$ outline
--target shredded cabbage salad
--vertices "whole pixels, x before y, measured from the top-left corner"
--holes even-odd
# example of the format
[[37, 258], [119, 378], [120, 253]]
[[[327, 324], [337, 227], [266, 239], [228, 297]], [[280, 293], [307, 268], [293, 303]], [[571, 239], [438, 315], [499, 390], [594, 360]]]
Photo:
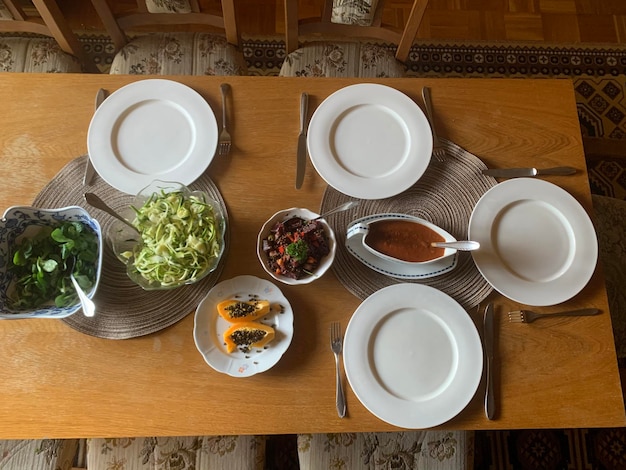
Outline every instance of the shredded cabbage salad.
[[211, 205], [195, 195], [186, 196], [180, 191], [155, 193], [138, 209], [133, 207], [136, 214], [133, 224], [141, 234], [143, 245], [133, 252], [121, 253], [126, 258], [134, 257], [133, 264], [142, 277], [152, 283], [157, 283], [165, 287], [172, 286], [195, 281], [209, 269], [220, 254], [221, 242], [219, 235], [219, 222]]

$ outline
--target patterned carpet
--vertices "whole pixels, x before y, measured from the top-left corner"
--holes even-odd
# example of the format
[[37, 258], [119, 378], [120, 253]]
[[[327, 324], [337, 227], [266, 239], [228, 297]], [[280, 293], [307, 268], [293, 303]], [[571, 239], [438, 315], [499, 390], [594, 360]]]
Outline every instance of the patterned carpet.
[[[581, 131], [586, 144], [586, 154], [592, 192], [626, 200], [626, 48], [545, 46], [538, 47], [521, 44], [435, 44], [427, 42], [416, 44], [412, 49], [408, 65], [409, 76], [446, 77], [469, 77], [556, 78], [573, 80]], [[626, 470], [626, 428], [607, 429], [566, 429], [544, 430], [476, 431], [475, 470]], [[252, 75], [277, 75], [284, 57], [284, 43], [278, 39], [264, 38], [244, 38], [242, 49]], [[271, 436], [268, 442], [268, 470], [298, 468], [294, 435]], [[89, 35], [80, 37], [87, 53], [101, 70], [106, 73], [111, 62], [114, 47], [105, 36]]]

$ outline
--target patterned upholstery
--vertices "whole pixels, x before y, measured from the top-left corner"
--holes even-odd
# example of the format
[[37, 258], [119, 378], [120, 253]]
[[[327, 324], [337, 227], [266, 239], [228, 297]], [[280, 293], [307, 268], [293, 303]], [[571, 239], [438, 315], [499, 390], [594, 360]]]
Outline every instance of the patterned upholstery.
[[[226, 1], [222, 0], [222, 16], [200, 8], [198, 2], [186, 0], [144, 0], [146, 9], [138, 8], [128, 12], [114, 14], [106, 0], [91, 0], [118, 50], [109, 70], [109, 74], [205, 75], [247, 75], [247, 66], [242, 54], [237, 47], [239, 40], [232, 0]], [[205, 28], [223, 28], [223, 34], [208, 33], [214, 29], [205, 30], [193, 29], [179, 29], [184, 25], [192, 24]], [[138, 31], [162, 31], [158, 33], [139, 34]]]
[[378, 0], [334, 0], [331, 16], [331, 23], [350, 24], [362, 26], [368, 26], [372, 25], [374, 12], [378, 3]]
[[394, 55], [383, 47], [371, 44], [352, 42], [316, 42], [307, 44], [287, 55], [279, 72], [279, 76], [335, 77], [388, 78], [397, 78], [406, 76], [404, 65], [395, 59]]
[[259, 436], [204, 436], [200, 437], [158, 437], [105, 439], [101, 438], [88, 440], [87, 465], [88, 470], [159, 470], [184, 469], [206, 470], [221, 469], [244, 470], [263, 470], [265, 461], [265, 437]]
[[[393, 52], [383, 47], [362, 42], [333, 41], [331, 42], [310, 42], [295, 50], [287, 55], [279, 73], [280, 76], [339, 77], [384, 78], [398, 78], [406, 76], [406, 67], [395, 58]], [[363, 26], [371, 26], [378, 0], [333, 0], [332, 4], [331, 19], [332, 23]]]
[[0, 470], [68, 470], [72, 467], [73, 461], [78, 445], [78, 440], [72, 439], [63, 440], [59, 439], [44, 439], [42, 440], [0, 440]]
[[[44, 5], [35, 7], [31, 2], [25, 2], [19, 3], [0, 0], [0, 29], [4, 32], [0, 37], [0, 72], [58, 73], [65, 72], [79, 73], [83, 71], [80, 60], [84, 58], [82, 54], [82, 47], [77, 38], [66, 23], [57, 6], [54, 2], [48, 2]], [[30, 6], [38, 13], [28, 14], [22, 10], [22, 6]], [[31, 33], [33, 37], [25, 37], [22, 33]], [[15, 16], [9, 6], [18, 11]], [[21, 33], [15, 37], [10, 35], [15, 33]], [[41, 18], [46, 18], [45, 23]], [[60, 44], [64, 45], [65, 51]]]
[[75, 57], [62, 51], [56, 41], [51, 38], [0, 37], [0, 72], [6, 72], [59, 73], [64, 72], [79, 73], [82, 71], [80, 63]]
[[473, 468], [474, 432], [452, 431], [407, 431], [405, 432], [329, 434], [306, 434], [298, 435], [298, 453], [301, 470], [311, 470], [335, 468], [345, 470], [380, 470], [393, 468], [404, 469], [451, 470], [464, 470]]
[[624, 287], [626, 283], [626, 201], [606, 196], [592, 195], [594, 211], [594, 222], [598, 238], [599, 252], [599, 260], [604, 271], [606, 282], [609, 305], [617, 352], [617, 357], [622, 360], [626, 359], [626, 291]]
[[110, 74], [149, 74], [172, 75], [247, 75], [247, 67], [241, 53], [223, 37], [206, 33], [155, 33], [137, 37], [131, 41], [116, 54], [110, 69]]
[[145, 1], [148, 12], [153, 13], [189, 13], [192, 11], [190, 3], [188, 0], [147, 0]]

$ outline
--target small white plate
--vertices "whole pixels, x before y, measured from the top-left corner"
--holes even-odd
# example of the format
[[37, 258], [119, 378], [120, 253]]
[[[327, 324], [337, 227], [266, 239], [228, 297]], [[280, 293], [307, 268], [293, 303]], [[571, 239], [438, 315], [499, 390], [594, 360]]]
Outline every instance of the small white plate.
[[[217, 371], [235, 377], [248, 377], [266, 371], [276, 364], [290, 345], [293, 335], [293, 312], [291, 306], [278, 287], [266, 280], [244, 274], [222, 282], [213, 287], [199, 305], [195, 313], [194, 330], [194, 340], [197, 348], [209, 365]], [[257, 321], [273, 327], [275, 331], [275, 338], [263, 349], [253, 349], [246, 353], [237, 350], [229, 354], [223, 342], [223, 334], [232, 324], [223, 319], [217, 312], [217, 303], [230, 299], [248, 300], [251, 295], [271, 303], [270, 313]]]
[[[364, 247], [362, 241], [363, 237], [363, 233], [357, 233], [352, 236], [348, 236], [345, 241], [348, 252], [365, 265], [377, 272], [398, 279], [413, 280], [431, 278], [448, 272], [452, 270], [456, 267], [458, 258], [458, 253], [445, 257], [440, 260], [429, 263], [421, 264], [414, 264], [394, 262], [375, 255]], [[352, 228], [379, 219], [393, 217], [401, 219], [411, 220], [420, 219], [406, 214], [374, 214], [376, 215], [365, 216], [350, 223], [347, 229], [347, 235], [351, 234]]]
[[434, 427], [451, 419], [463, 410], [474, 396], [482, 377], [483, 357], [482, 345], [476, 327], [467, 312], [453, 299], [439, 290], [424, 285], [403, 283], [386, 287], [369, 296], [355, 311], [346, 329], [343, 359], [348, 381], [358, 399], [369, 411], [382, 420], [398, 427], [413, 429]]
[[432, 135], [428, 121], [418, 105], [406, 95], [390, 87], [378, 84], [364, 83], [345, 87], [328, 96], [314, 112], [309, 125], [307, 139], [308, 151], [313, 165], [322, 178], [331, 186], [344, 194], [361, 199], [379, 199], [393, 196], [409, 188], [422, 176], [430, 161], [432, 150]]
[[97, 172], [108, 184], [125, 193], [135, 194], [156, 179], [178, 182], [187, 185], [193, 182], [206, 170], [213, 158], [217, 147], [218, 131], [215, 115], [204, 98], [190, 87], [174, 81], [162, 79], [146, 79], [126, 85], [110, 95], [95, 112], [89, 127], [87, 141], [89, 156]]
[[546, 181], [532, 178], [516, 178], [500, 183], [485, 193], [475, 206], [469, 222], [469, 238], [481, 243], [481, 249], [472, 253], [476, 266], [484, 277], [498, 292], [518, 303], [535, 306], [556, 305], [573, 297], [585, 287], [595, 270], [598, 253], [597, 239], [593, 225], [587, 213], [574, 197], [560, 187]]

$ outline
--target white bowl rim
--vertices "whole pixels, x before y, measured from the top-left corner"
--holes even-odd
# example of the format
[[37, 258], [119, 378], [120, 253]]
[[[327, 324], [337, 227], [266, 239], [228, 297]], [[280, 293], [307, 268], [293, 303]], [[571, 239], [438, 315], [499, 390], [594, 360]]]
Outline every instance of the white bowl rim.
[[337, 243], [334, 231], [328, 222], [322, 218], [318, 220], [324, 228], [328, 236], [330, 252], [324, 259], [314, 274], [300, 279], [295, 279], [281, 275], [277, 275], [268, 269], [266, 257], [262, 249], [262, 244], [263, 236], [267, 234], [271, 225], [272, 226], [279, 220], [283, 221], [294, 216], [302, 216], [303, 218], [312, 219], [319, 217], [319, 214], [305, 208], [294, 207], [278, 211], [268, 218], [259, 231], [257, 238], [257, 256], [264, 270], [274, 279], [285, 284], [292, 285], [301, 285], [308, 284], [321, 277], [327, 272], [334, 261]]
[[[38, 212], [48, 215], [55, 213], [74, 211], [81, 214], [84, 218], [88, 219], [90, 223], [95, 229], [98, 240], [99, 252], [98, 259], [96, 263], [96, 280], [94, 285], [91, 290], [87, 294], [88, 298], [93, 298], [96, 294], [102, 273], [103, 258], [104, 250], [102, 228], [97, 219], [90, 214], [88, 210], [83, 207], [77, 205], [73, 205], [56, 208], [45, 208], [27, 205], [16, 205], [6, 208], [1, 221], [5, 223], [20, 211], [33, 213]], [[0, 320], [5, 319], [49, 318], [54, 319], [65, 318], [74, 314], [81, 309], [80, 301], [71, 306], [61, 308], [49, 306], [36, 308], [37, 309], [20, 313], [16, 312], [0, 311]], [[63, 313], [50, 313], [50, 310], [61, 311]]]

